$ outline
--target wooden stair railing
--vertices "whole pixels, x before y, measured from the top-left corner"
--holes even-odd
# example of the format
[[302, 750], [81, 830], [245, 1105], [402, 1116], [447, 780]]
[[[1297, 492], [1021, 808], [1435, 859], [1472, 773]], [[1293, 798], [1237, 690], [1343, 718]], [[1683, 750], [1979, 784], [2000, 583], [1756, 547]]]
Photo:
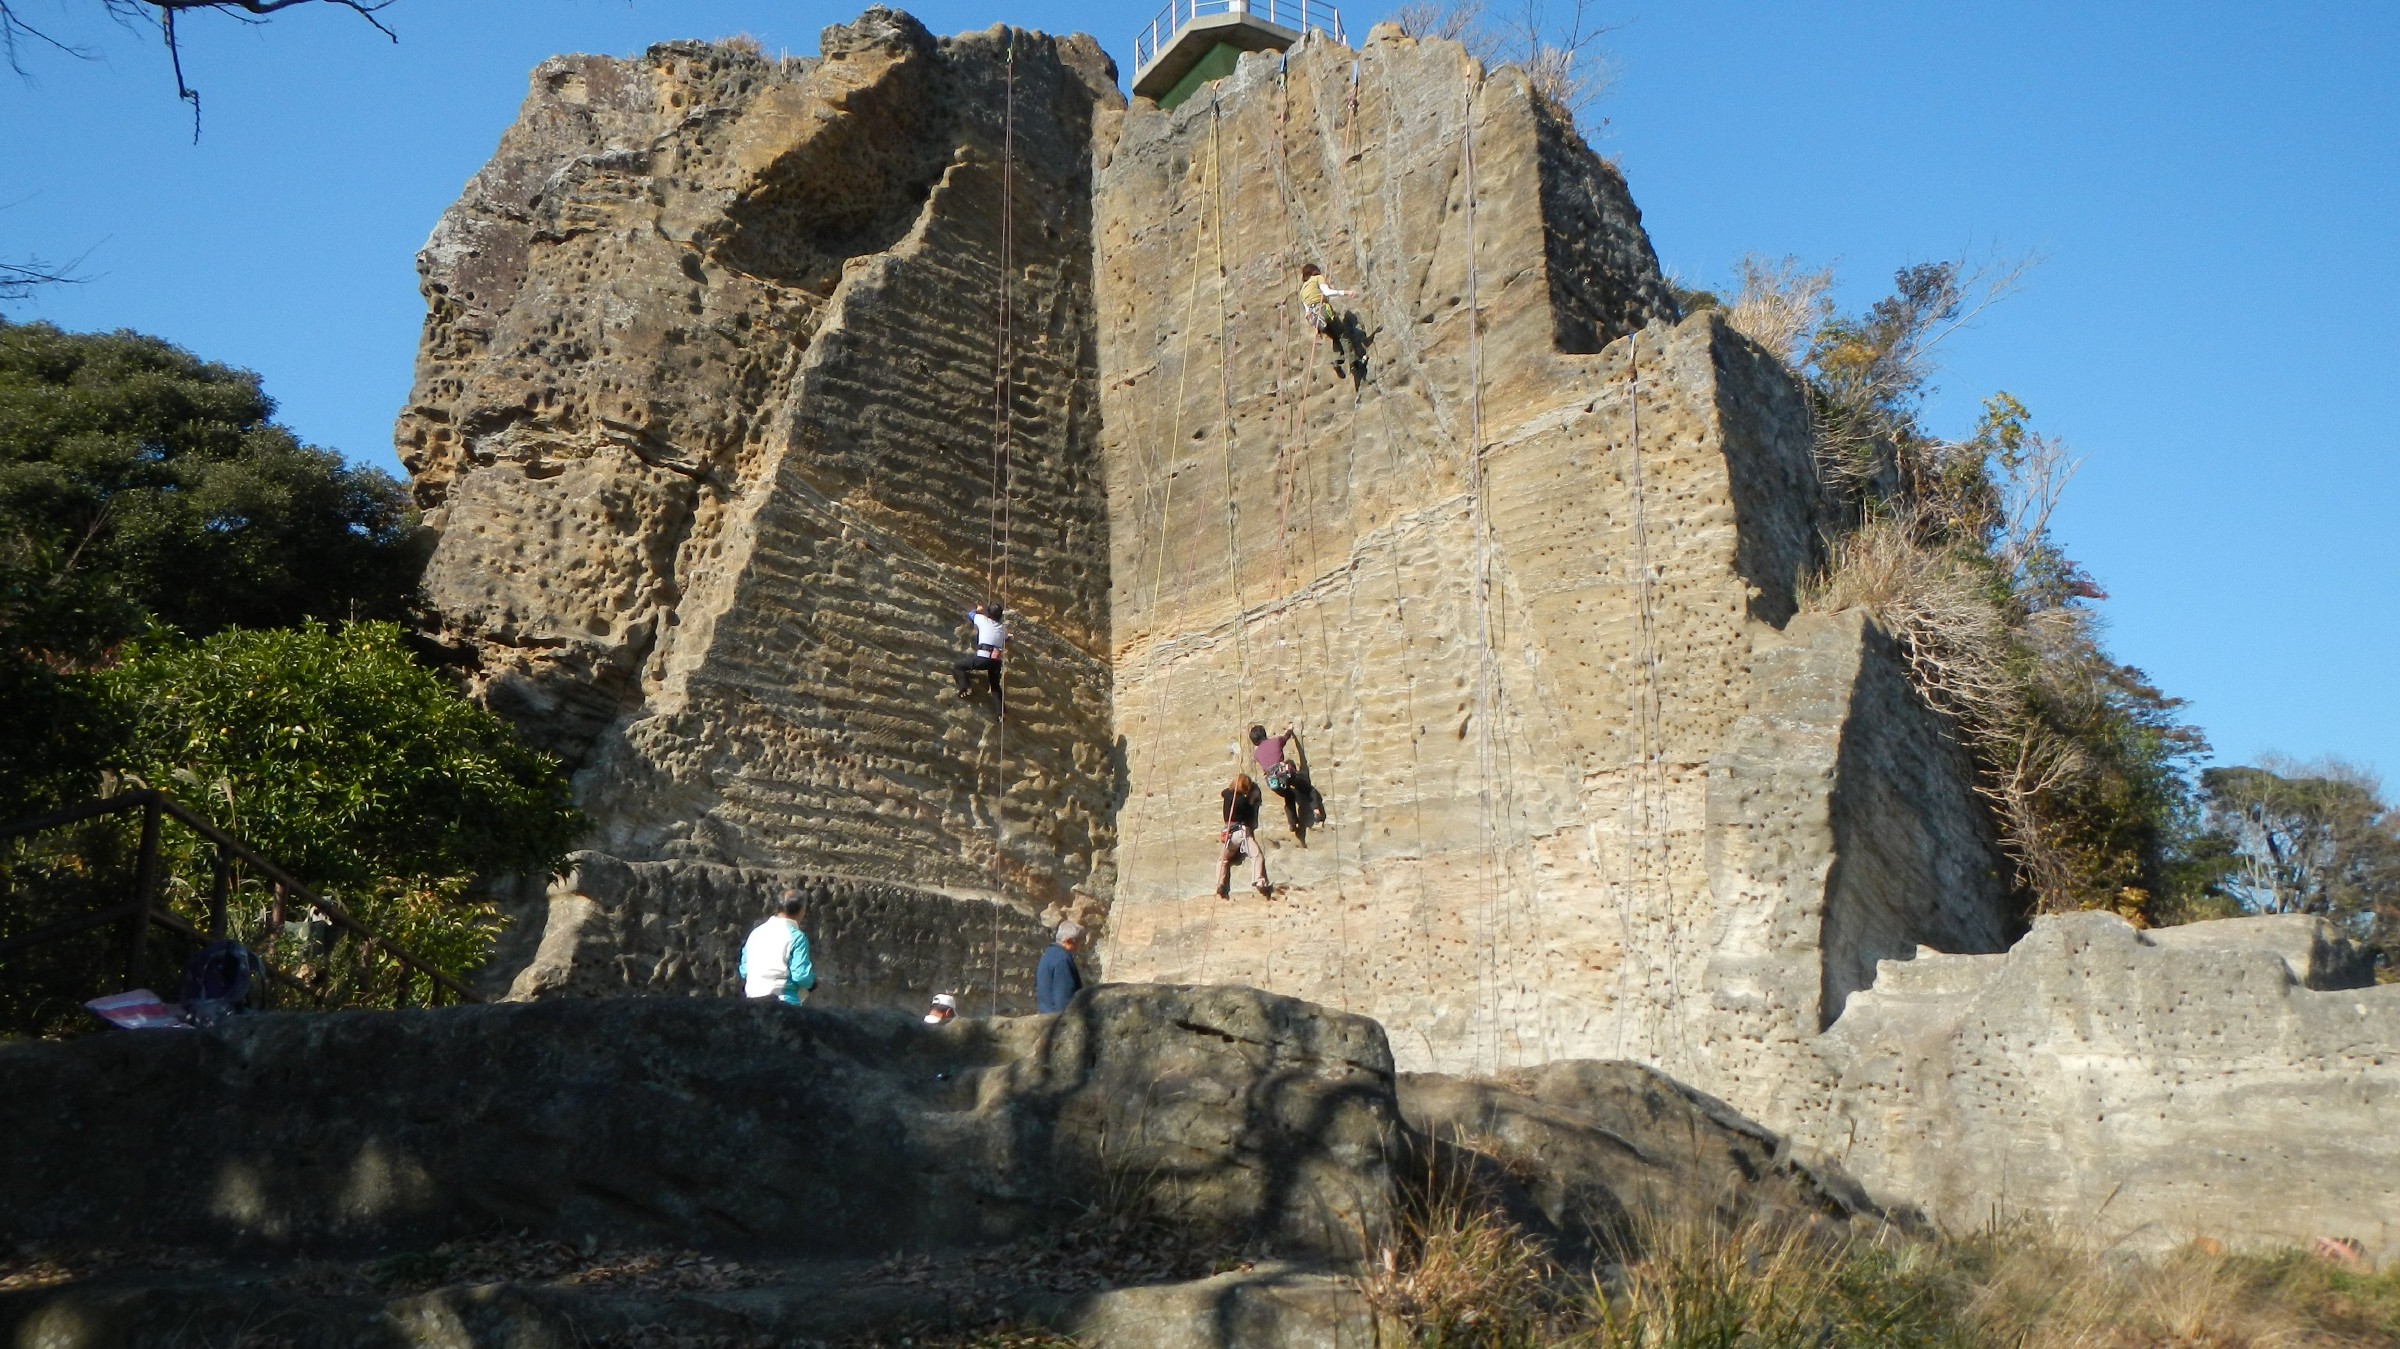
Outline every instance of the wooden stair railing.
[[[132, 898], [126, 903], [65, 919], [0, 942], [0, 956], [61, 939], [111, 923], [127, 924], [126, 955], [130, 981], [141, 980], [150, 929], [157, 927], [198, 943], [224, 937], [233, 863], [237, 859], [271, 887], [272, 900], [267, 920], [268, 950], [261, 952], [270, 981], [323, 1005], [327, 994], [274, 967], [272, 946], [280, 935], [288, 912], [314, 912], [338, 931], [357, 939], [362, 961], [370, 965], [377, 954], [389, 958], [400, 971], [396, 1004], [406, 1004], [413, 976], [425, 978], [431, 990], [429, 1002], [475, 1003], [482, 1000], [460, 981], [356, 921], [340, 904], [319, 895], [248, 846], [157, 789], [144, 788], [0, 826], [0, 841], [94, 819], [140, 811], [142, 819]], [[206, 933], [160, 904], [160, 831], [163, 820], [171, 818], [213, 846], [209, 926]]]

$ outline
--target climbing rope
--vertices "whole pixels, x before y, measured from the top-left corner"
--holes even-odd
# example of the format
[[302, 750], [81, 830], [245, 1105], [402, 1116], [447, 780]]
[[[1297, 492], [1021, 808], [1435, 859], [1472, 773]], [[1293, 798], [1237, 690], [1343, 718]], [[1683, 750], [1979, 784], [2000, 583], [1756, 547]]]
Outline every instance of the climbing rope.
[[993, 447], [990, 507], [990, 554], [987, 566], [987, 603], [1002, 605], [1008, 587], [1013, 509], [1013, 375], [1014, 181], [1014, 127], [1015, 49], [1013, 29], [1009, 34], [1005, 71], [1001, 166], [1001, 202], [998, 245], [999, 267], [993, 395]]
[[1225, 248], [1225, 223], [1222, 174], [1221, 119], [1218, 102], [1212, 94], [1211, 111], [1212, 206], [1216, 225], [1215, 247], [1217, 267], [1217, 319], [1220, 378], [1219, 440], [1222, 453], [1227, 556], [1227, 585], [1233, 600], [1232, 632], [1237, 665], [1236, 708], [1245, 702], [1248, 682], [1244, 630], [1246, 609], [1241, 585], [1238, 528], [1238, 502], [1232, 469], [1233, 443], [1232, 359], [1226, 302], [1230, 267]]
[[[1654, 571], [1647, 527], [1646, 482], [1640, 445], [1640, 332], [1630, 335], [1627, 348], [1628, 477], [1633, 509], [1639, 671], [1632, 692], [1637, 755], [1629, 803], [1634, 819], [1627, 843], [1628, 889], [1650, 900], [1665, 927], [1664, 959], [1665, 1006], [1654, 1013], [1650, 1050], [1652, 1057], [1665, 1060], [1669, 1038], [1682, 1049], [1677, 964], [1681, 938], [1671, 886], [1659, 854], [1665, 846], [1662, 819], [1668, 787], [1665, 770]], [[1634, 943], [1629, 900], [1625, 906], [1625, 966], [1630, 967]], [[1620, 998], [1619, 1035], [1621, 1045], [1628, 1008]]]
[[[1008, 31], [1004, 81], [993, 417], [993, 456], [989, 521], [990, 551], [987, 564], [986, 603], [1005, 618], [1009, 576], [1013, 507], [1013, 392], [1014, 166], [1015, 33]], [[990, 1003], [993, 1017], [998, 1015], [1001, 971], [1001, 906], [1006, 893], [1004, 815], [1007, 774], [1005, 742], [1007, 725], [1005, 692], [997, 704], [993, 754], [997, 791], [990, 797], [993, 835], [992, 863], [995, 894], [992, 906]], [[1006, 652], [999, 675], [1005, 690]]]
[[[1171, 550], [1171, 515], [1177, 471], [1173, 466], [1183, 447], [1183, 413], [1187, 397], [1203, 245], [1211, 218], [1206, 211], [1195, 210], [1182, 321], [1176, 331], [1181, 347], [1174, 400], [1165, 417], [1167, 434], [1162, 445], [1163, 454], [1152, 470], [1165, 469], [1166, 481], [1151, 539], [1153, 563], [1147, 610], [1153, 626], [1141, 684], [1147, 695], [1142, 729], [1154, 730], [1159, 710], [1170, 703], [1179, 663], [1168, 668], [1165, 688], [1158, 689], [1158, 663], [1165, 632], [1180, 631], [1194, 589], [1188, 574], [1178, 592], [1173, 622], [1159, 623], [1166, 560]], [[1148, 734], [1148, 751], [1140, 777], [1154, 782], [1162, 737]], [[1145, 817], [1136, 813], [1137, 828], [1120, 845], [1128, 864], [1138, 857], [1143, 831], [1138, 825]], [[1169, 837], [1170, 867], [1174, 842]], [[1207, 175], [1214, 181], [1213, 165]]]
[[[1230, 272], [1225, 246], [1226, 237], [1221, 144], [1222, 122], [1221, 106], [1212, 86], [1210, 178], [1211, 209], [1215, 224], [1214, 241], [1217, 282], [1217, 338], [1220, 372], [1219, 440], [1222, 460], [1227, 559], [1227, 585], [1234, 604], [1230, 622], [1236, 659], [1235, 709], [1242, 709], [1247, 699], [1248, 677], [1244, 630], [1247, 612], [1241, 589], [1237, 498], [1232, 470], [1233, 440], [1232, 360], [1226, 301]], [[1205, 922], [1200, 969], [1203, 983], [1212, 965], [1218, 926], [1217, 910], [1210, 908]], [[1253, 832], [1250, 848], [1264, 848]], [[1228, 887], [1235, 881], [1228, 866]]]

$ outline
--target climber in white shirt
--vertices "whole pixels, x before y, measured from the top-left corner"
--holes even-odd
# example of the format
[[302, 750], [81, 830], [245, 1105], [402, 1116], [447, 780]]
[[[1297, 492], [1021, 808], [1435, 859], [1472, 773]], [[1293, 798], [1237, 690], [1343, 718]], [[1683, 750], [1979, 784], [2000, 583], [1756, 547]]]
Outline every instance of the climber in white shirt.
[[1002, 699], [1002, 670], [1008, 637], [1001, 619], [1002, 607], [996, 602], [987, 609], [979, 604], [970, 611], [968, 618], [974, 629], [974, 651], [969, 657], [954, 663], [953, 668], [959, 697], [972, 697], [971, 676], [979, 672], [986, 676], [991, 696], [997, 705]]

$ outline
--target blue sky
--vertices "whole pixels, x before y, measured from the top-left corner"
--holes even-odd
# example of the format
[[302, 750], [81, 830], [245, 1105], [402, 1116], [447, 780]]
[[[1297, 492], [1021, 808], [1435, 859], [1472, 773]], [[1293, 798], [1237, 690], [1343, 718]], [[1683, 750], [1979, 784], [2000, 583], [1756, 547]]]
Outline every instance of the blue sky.
[[[1595, 146], [1625, 169], [1663, 260], [1689, 283], [1718, 280], [1748, 250], [1840, 266], [1845, 305], [1871, 301], [1897, 266], [1969, 252], [2041, 253], [2026, 289], [1953, 343], [1932, 409], [1937, 430], [1963, 433], [1984, 393], [2006, 388], [2087, 459], [2058, 521], [2067, 546], [2106, 586], [2112, 648], [2183, 698], [2228, 763], [2268, 750], [2348, 756], [2400, 778], [2400, 438], [2391, 411], [2400, 341], [2400, 4], [1811, 3], [1606, 1], [1614, 86], [1586, 115]], [[186, 69], [206, 98], [205, 134], [196, 148], [155, 40], [97, 17], [94, 0], [16, 0], [25, 16], [91, 48], [92, 61], [29, 51], [30, 81], [0, 76], [0, 258], [80, 259], [91, 280], [6, 311], [75, 328], [137, 327], [258, 372], [302, 436], [393, 469], [389, 427], [407, 389], [419, 317], [412, 254], [515, 112], [531, 65], [555, 51], [631, 52], [660, 39], [750, 34], [772, 51], [814, 52], [816, 30], [856, 9], [788, 0], [401, 0], [388, 11], [397, 46], [345, 13], [304, 9], [257, 28], [206, 17], [186, 25]], [[1097, 35], [1122, 64], [1146, 11], [1068, 0], [942, 0], [912, 7], [938, 33], [1009, 23]], [[1349, 8], [1356, 29], [1380, 14]]]

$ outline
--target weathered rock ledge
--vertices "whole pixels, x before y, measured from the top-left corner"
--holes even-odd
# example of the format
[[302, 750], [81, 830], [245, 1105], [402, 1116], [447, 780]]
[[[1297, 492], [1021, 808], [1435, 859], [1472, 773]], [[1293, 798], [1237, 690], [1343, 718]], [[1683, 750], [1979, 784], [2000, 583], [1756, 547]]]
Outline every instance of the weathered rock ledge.
[[2203, 1236], [2233, 1244], [2308, 1244], [2323, 1236], [2353, 1239], [2380, 1261], [2400, 1255], [2400, 984], [2374, 986], [2355, 949], [2321, 919], [2300, 915], [2228, 920], [2143, 932], [2106, 913], [2045, 917], [2005, 955], [1935, 955], [1886, 962], [1817, 1044], [1827, 1073], [1820, 1090], [1795, 1099], [1795, 1141], [1840, 1163], [1879, 1193], [1906, 1197], [1946, 1225], [1974, 1226], [1996, 1213], [2039, 1213], [2113, 1245], [2156, 1250]]
[[[977, 1253], [1067, 1227], [1095, 1210], [1142, 1211], [1251, 1253], [1244, 1269], [1214, 1282], [1155, 1276], [1088, 1296], [967, 1284], [971, 1317], [1002, 1312], [1075, 1325], [1105, 1344], [1303, 1343], [1372, 1327], [1342, 1264], [1389, 1240], [1408, 1185], [1442, 1148], [1476, 1156], [1525, 1221], [1572, 1253], [1624, 1235], [1626, 1214], [1689, 1194], [1838, 1225], [1872, 1215], [1784, 1161], [1773, 1136], [1635, 1065], [1577, 1065], [1520, 1086], [1396, 1078], [1381, 1028], [1370, 1021], [1247, 989], [1103, 985], [1057, 1016], [921, 1025], [891, 1013], [839, 1013], [696, 999], [585, 999], [411, 1012], [260, 1015], [209, 1032], [120, 1034], [0, 1047], [0, 1249], [73, 1261], [128, 1247], [180, 1247], [158, 1270], [121, 1270], [0, 1294], [0, 1342], [58, 1346], [148, 1344], [261, 1315], [320, 1327], [328, 1344], [565, 1343], [560, 1326], [629, 1326], [668, 1312], [731, 1333], [799, 1339], [963, 1314], [934, 1292]], [[754, 1276], [738, 1287], [655, 1292], [524, 1281], [373, 1295], [370, 1282], [294, 1284], [292, 1261], [380, 1261], [495, 1232], [576, 1253], [645, 1243], [724, 1256]]]

